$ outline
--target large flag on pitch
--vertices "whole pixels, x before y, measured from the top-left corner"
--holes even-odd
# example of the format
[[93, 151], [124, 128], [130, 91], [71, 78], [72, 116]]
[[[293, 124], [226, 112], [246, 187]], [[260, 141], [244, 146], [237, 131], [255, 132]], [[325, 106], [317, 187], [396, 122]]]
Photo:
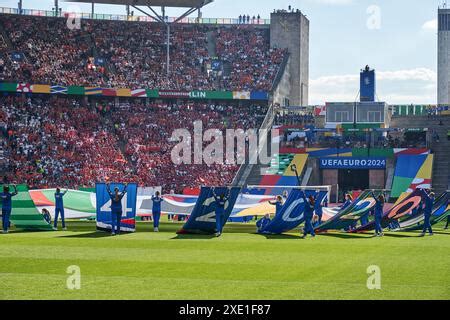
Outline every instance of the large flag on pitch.
[[211, 234], [215, 232], [216, 224], [216, 213], [215, 215], [216, 206], [215, 199], [213, 195], [213, 189], [218, 196], [223, 193], [229, 194], [225, 207], [224, 213], [222, 217], [222, 226], [224, 226], [228, 219], [232, 211], [241, 188], [239, 187], [231, 187], [231, 189], [224, 187], [210, 188], [212, 187], [202, 187], [195, 206], [188, 220], [183, 227], [178, 233], [200, 233]]
[[[112, 230], [111, 200], [105, 183], [96, 183], [96, 202], [97, 224], [97, 230], [108, 231]], [[128, 232], [133, 232], [136, 230], [135, 223], [136, 212], [137, 194], [137, 184], [133, 183], [132, 184], [128, 184], [127, 191], [122, 200], [122, 206], [121, 231]], [[124, 185], [119, 183], [113, 183], [109, 186], [113, 193], [114, 188], [118, 187], [120, 192], [124, 190]]]
[[305, 204], [303, 199], [302, 194], [305, 193], [306, 197], [312, 196], [316, 197], [316, 203], [322, 203], [327, 196], [328, 192], [326, 190], [317, 192], [314, 190], [306, 190], [294, 189], [290, 192], [286, 201], [283, 205], [281, 209], [263, 231], [264, 233], [275, 234], [279, 234], [286, 232], [295, 228], [299, 225], [304, 221], [304, 214]]

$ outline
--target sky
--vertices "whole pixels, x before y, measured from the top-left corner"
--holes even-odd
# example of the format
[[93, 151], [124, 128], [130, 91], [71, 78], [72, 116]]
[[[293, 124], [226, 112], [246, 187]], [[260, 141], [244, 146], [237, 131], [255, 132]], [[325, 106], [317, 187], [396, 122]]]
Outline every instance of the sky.
[[[377, 71], [377, 99], [392, 104], [429, 104], [436, 103], [437, 97], [437, 8], [445, 0], [294, 0], [290, 1], [256, 0], [235, 1], [231, 0], [216, 0], [202, 9], [202, 15], [206, 18], [233, 18], [245, 13], [251, 16], [260, 14], [262, 18], [270, 18], [270, 13], [275, 9], [286, 9], [290, 5], [301, 10], [310, 21], [310, 105], [334, 101], [356, 101], [359, 89], [359, 70], [368, 64]], [[54, 0], [23, 0], [23, 9], [43, 9], [50, 10], [54, 5]], [[125, 6], [96, 5], [96, 13], [125, 14]], [[63, 11], [75, 5], [81, 6], [81, 12], [90, 12], [90, 4], [83, 5], [59, 1]], [[17, 7], [18, 0], [0, 0], [0, 7]], [[175, 16], [181, 12], [177, 9], [168, 10], [168, 16]]]

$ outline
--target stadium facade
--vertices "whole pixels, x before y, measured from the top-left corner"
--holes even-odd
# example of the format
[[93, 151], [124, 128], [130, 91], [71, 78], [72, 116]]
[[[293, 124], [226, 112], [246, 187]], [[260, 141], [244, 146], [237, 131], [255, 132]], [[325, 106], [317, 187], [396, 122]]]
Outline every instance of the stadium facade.
[[[289, 52], [289, 57], [286, 63], [286, 69], [281, 82], [282, 85], [275, 89], [274, 100], [282, 105], [308, 106], [309, 80], [309, 21], [304, 14], [299, 11], [289, 12], [279, 11], [271, 14], [270, 35], [270, 43], [272, 48], [288, 48]], [[289, 100], [280, 101], [283, 96]]]

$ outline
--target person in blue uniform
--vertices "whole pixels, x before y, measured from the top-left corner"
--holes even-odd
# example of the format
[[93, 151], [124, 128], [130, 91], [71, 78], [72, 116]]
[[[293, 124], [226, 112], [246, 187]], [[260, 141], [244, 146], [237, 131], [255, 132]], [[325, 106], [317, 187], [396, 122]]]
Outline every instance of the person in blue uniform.
[[112, 230], [111, 234], [113, 235], [120, 234], [120, 230], [122, 211], [122, 204], [121, 202], [123, 197], [126, 193], [127, 188], [127, 184], [126, 183], [123, 190], [120, 194], [118, 186], [117, 186], [112, 193], [110, 189], [110, 185], [109, 183], [105, 186], [107, 186], [107, 191], [110, 197], [111, 201], [111, 210]]
[[361, 215], [360, 224], [362, 226], [364, 226], [369, 223], [368, 213], [364, 214], [362, 217]]
[[257, 233], [264, 233], [264, 230], [271, 221], [270, 217], [270, 213], [269, 215], [268, 213], [264, 215], [264, 217], [257, 221], [256, 225], [257, 227]]
[[51, 225], [51, 217], [50, 213], [47, 209], [43, 208], [45, 209], [42, 209], [42, 215], [45, 221], [50, 225]]
[[383, 236], [383, 230], [381, 224], [381, 222], [383, 214], [383, 209], [385, 201], [384, 195], [380, 194], [377, 198], [375, 195], [372, 190], [372, 197], [375, 199], [376, 203], [374, 208], [375, 226], [375, 235], [378, 236]]
[[340, 209], [342, 210], [346, 208], [351, 205], [351, 204], [353, 200], [352, 196], [350, 194], [346, 194], [345, 197], [345, 201], [343, 205], [342, 205]]
[[56, 191], [54, 195], [55, 199], [55, 214], [53, 230], [57, 230], [58, 219], [59, 215], [61, 216], [62, 226], [63, 230], [67, 230], [65, 223], [64, 209], [63, 200], [64, 195], [68, 192], [68, 189], [65, 190], [67, 191], [61, 192], [60, 188], [56, 188]]
[[423, 199], [424, 205], [424, 222], [423, 229], [421, 235], [421, 236], [425, 236], [426, 232], [428, 231], [430, 235], [433, 235], [433, 231], [431, 225], [430, 220], [432, 213], [433, 206], [435, 199], [435, 195], [432, 191], [429, 195], [426, 191], [424, 194], [424, 201]]
[[309, 195], [308, 199], [303, 191], [302, 193], [302, 197], [305, 203], [304, 215], [305, 219], [305, 224], [303, 232], [303, 236], [300, 238], [304, 238], [309, 234], [313, 237], [315, 237], [314, 228], [312, 224], [313, 214], [314, 214], [315, 202], [316, 202], [314, 197]]
[[223, 193], [218, 196], [215, 192], [215, 189], [213, 189], [213, 195], [215, 200], [215, 204], [216, 210], [215, 208], [216, 220], [216, 231], [215, 235], [218, 237], [222, 234], [222, 230], [223, 226], [222, 227], [223, 214], [224, 216], [226, 202], [228, 201], [229, 195], [230, 194], [225, 194]]
[[275, 215], [277, 215], [280, 211], [283, 205], [283, 197], [279, 195], [278, 194], [275, 201], [269, 201], [269, 204], [274, 205], [275, 205], [276, 209]]
[[11, 198], [17, 195], [18, 193], [17, 188], [14, 184], [13, 186], [14, 190], [11, 194], [9, 186], [5, 186], [3, 187], [3, 191], [0, 195], [0, 196], [2, 200], [2, 222], [3, 232], [4, 234], [8, 233], [8, 231], [10, 224], [10, 217], [12, 209], [12, 202]]
[[324, 205], [325, 207], [326, 199], [324, 199], [324, 201], [320, 203], [318, 202], [316, 203], [315, 208], [315, 213], [317, 217], [317, 220], [315, 224], [315, 227], [320, 225], [322, 223], [323, 209]]
[[153, 203], [152, 210], [153, 221], [154, 227], [154, 232], [159, 232], [159, 224], [161, 213], [161, 203], [164, 201], [162, 197], [160, 197], [160, 193], [158, 190], [155, 194], [151, 199]]

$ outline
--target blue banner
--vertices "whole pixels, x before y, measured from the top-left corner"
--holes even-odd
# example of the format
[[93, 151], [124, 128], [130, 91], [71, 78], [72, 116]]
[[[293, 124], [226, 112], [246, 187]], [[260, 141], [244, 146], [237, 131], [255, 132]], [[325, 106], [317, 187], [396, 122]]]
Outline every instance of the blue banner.
[[[97, 223], [97, 230], [108, 231], [112, 230], [111, 200], [105, 183], [96, 183], [96, 201]], [[126, 193], [122, 199], [122, 208], [121, 231], [128, 232], [134, 232], [136, 229], [135, 223], [137, 196], [137, 184], [134, 183], [128, 184]], [[124, 188], [124, 184], [116, 183], [111, 183], [110, 186], [111, 191], [114, 192], [114, 188], [118, 187], [120, 192], [122, 192]]]
[[370, 157], [371, 158], [357, 157], [327, 157], [325, 158], [320, 158], [320, 169], [386, 169], [386, 158]]
[[218, 196], [222, 194], [228, 195], [228, 200], [225, 205], [224, 212], [221, 225], [224, 226], [228, 219], [233, 209], [241, 188], [237, 187], [233, 187], [230, 189], [226, 187], [219, 187], [215, 188], [209, 187], [202, 187], [195, 206], [188, 220], [183, 227], [178, 233], [180, 234], [187, 233], [200, 233], [211, 234], [215, 233], [216, 223], [216, 216], [215, 212], [216, 208], [216, 204], [213, 192]]
[[222, 70], [222, 62], [219, 60], [213, 60], [211, 64], [211, 69], [214, 71], [218, 71]]
[[272, 234], [280, 234], [291, 230], [295, 228], [299, 225], [304, 221], [304, 213], [305, 205], [304, 200], [302, 196], [303, 192], [305, 192], [306, 197], [312, 196], [316, 197], [316, 203], [322, 203], [326, 199], [327, 195], [327, 191], [321, 191], [317, 192], [313, 190], [307, 190], [293, 189], [289, 194], [287, 199], [283, 205], [281, 209], [267, 226], [262, 232]]
[[363, 102], [374, 102], [375, 100], [376, 83], [375, 82], [375, 70], [365, 70], [361, 72], [360, 77], [360, 101]]

